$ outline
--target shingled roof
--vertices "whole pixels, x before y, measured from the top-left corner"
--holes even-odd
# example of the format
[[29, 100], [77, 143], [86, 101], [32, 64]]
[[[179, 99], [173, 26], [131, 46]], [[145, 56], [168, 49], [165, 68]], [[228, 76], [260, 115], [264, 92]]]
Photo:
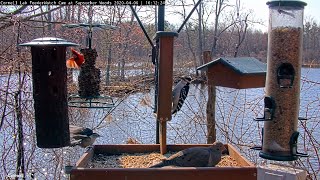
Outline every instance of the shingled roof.
[[209, 67], [219, 63], [221, 63], [225, 65], [240, 74], [262, 74], [266, 73], [267, 69], [267, 64], [264, 63], [255, 58], [251, 57], [242, 57], [230, 58], [222, 57], [207, 63], [197, 68], [197, 70], [205, 70]]

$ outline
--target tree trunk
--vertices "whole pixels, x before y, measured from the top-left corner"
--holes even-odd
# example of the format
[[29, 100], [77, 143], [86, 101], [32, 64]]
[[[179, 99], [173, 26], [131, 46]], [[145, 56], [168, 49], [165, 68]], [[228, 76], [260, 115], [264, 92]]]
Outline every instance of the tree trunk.
[[78, 6], [78, 11], [77, 18], [77, 22], [80, 23], [81, 21], [81, 16], [82, 6]]
[[[52, 22], [51, 24], [52, 20], [52, 16], [51, 12], [49, 12], [48, 15], [47, 14], [49, 24], [48, 25], [48, 31], [51, 35], [52, 27]], [[48, 11], [50, 11], [51, 8], [50, 9], [50, 5], [48, 5], [47, 10]]]
[[[198, 24], [199, 28], [198, 35], [198, 57], [199, 65], [205, 64], [203, 62], [202, 52], [203, 50], [203, 41], [202, 37], [203, 39], [202, 32], [202, 3], [199, 4], [198, 19]], [[201, 77], [204, 77], [204, 71], [201, 71]], [[196, 68], [197, 70], [197, 67]]]
[[124, 81], [125, 79], [125, 60], [123, 57], [120, 62], [121, 64], [121, 81]]
[[110, 85], [110, 70], [112, 58], [112, 45], [111, 42], [108, 48], [108, 55], [107, 60], [106, 75], [106, 86]]
[[247, 21], [249, 15], [248, 13], [243, 21], [245, 22], [243, 22], [244, 24], [244, 28], [241, 21], [240, 23], [240, 27], [238, 27], [238, 41], [235, 48], [234, 57], [237, 57], [238, 55], [239, 49], [241, 45], [244, 41], [246, 37], [247, 31], [248, 26]]
[[217, 53], [216, 50], [218, 38], [218, 28], [220, 15], [224, 8], [224, 0], [216, 0], [215, 9], [215, 18], [214, 31], [214, 35], [213, 42], [211, 50], [212, 57], [215, 57]]

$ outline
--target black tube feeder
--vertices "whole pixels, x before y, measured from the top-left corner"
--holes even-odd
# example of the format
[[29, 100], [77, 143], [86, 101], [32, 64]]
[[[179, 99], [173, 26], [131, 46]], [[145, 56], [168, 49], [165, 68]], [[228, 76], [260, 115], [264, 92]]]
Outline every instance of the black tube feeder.
[[297, 132], [299, 114], [301, 66], [302, 62], [303, 23], [303, 13], [306, 3], [299, 0], [272, 0], [266, 3], [269, 7], [269, 18], [268, 46], [267, 67], [265, 105], [264, 114], [264, 118], [257, 118], [258, 121], [264, 121], [262, 144], [261, 148], [256, 146], [252, 149], [260, 150], [259, 156], [265, 159], [280, 161], [292, 161], [296, 160], [300, 157], [307, 157], [307, 154], [297, 152], [298, 146], [297, 147], [299, 132]]
[[20, 44], [20, 46], [31, 46], [32, 62], [33, 94], [34, 102], [35, 116], [37, 143], [38, 148], [57, 148], [69, 146], [70, 142], [68, 113], [67, 92], [67, 84], [66, 51], [66, 47], [71, 46], [78, 46], [77, 44], [69, 42], [61, 38], [49, 37], [45, 37], [32, 40], [31, 42]]

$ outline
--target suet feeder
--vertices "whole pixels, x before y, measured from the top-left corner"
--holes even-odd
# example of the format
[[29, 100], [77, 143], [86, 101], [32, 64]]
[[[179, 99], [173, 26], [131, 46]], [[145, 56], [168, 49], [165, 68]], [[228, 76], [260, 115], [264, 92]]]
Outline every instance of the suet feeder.
[[35, 117], [36, 126], [37, 146], [41, 148], [56, 148], [68, 146], [70, 144], [68, 112], [67, 95], [67, 85], [66, 83], [67, 79], [66, 56], [66, 47], [71, 46], [77, 46], [77, 44], [69, 42], [63, 39], [52, 37], [45, 37], [32, 40], [31, 42], [20, 44], [20, 46], [31, 46], [32, 62], [33, 94], [34, 101]]
[[81, 53], [84, 55], [85, 63], [81, 66], [80, 73], [78, 79], [79, 89], [78, 91], [79, 95], [72, 94], [68, 98], [68, 103], [69, 107], [84, 108], [100, 108], [105, 109], [103, 108], [109, 109], [113, 108], [115, 105], [112, 97], [108, 96], [101, 95], [100, 93], [101, 73], [100, 69], [96, 68], [95, 65], [96, 59], [98, 55], [95, 49], [85, 48], [87, 49], [81, 49]]
[[222, 57], [215, 60], [213, 60], [197, 68], [197, 70], [207, 70], [208, 73], [214, 75], [210, 75], [211, 81], [215, 86], [219, 86], [240, 89], [265, 87], [266, 71], [267, 67], [265, 63], [263, 63], [257, 59], [252, 57], [242, 57], [232, 58]]
[[265, 101], [265, 119], [263, 131], [262, 151], [259, 152], [260, 157], [267, 159], [281, 161], [291, 161], [296, 160], [300, 157], [305, 157], [308, 155], [297, 152], [297, 143], [299, 132], [297, 132], [299, 110], [301, 69], [302, 59], [303, 25], [303, 13], [306, 3], [299, 0], [273, 0], [266, 3], [269, 7], [269, 22], [267, 68], [268, 69], [266, 81], [266, 97], [273, 100], [274, 104], [273, 106], [271, 102], [272, 114], [271, 112], [272, 117], [267, 119], [268, 115], [269, 103]]
[[63, 26], [70, 28], [87, 28], [87, 48], [79, 51], [84, 55], [85, 63], [81, 66], [80, 73], [78, 79], [79, 89], [78, 91], [79, 95], [72, 94], [68, 98], [68, 103], [69, 107], [86, 108], [105, 108], [110, 109], [115, 106], [112, 97], [108, 96], [104, 96], [100, 94], [100, 81], [101, 73], [100, 69], [96, 68], [95, 65], [96, 59], [98, 55], [96, 50], [91, 48], [92, 44], [92, 36], [93, 28], [99, 28], [107, 30], [113, 30], [118, 27], [115, 26], [104, 24], [81, 23], [79, 24], [67, 24]]

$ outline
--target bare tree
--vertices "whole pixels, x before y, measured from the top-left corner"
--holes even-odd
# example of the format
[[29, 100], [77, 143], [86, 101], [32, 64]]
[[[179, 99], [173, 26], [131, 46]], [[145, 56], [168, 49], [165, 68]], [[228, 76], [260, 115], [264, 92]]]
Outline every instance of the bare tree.
[[[202, 25], [203, 19], [202, 21], [203, 15], [203, 3], [201, 2], [198, 7], [197, 14], [198, 12], [198, 61], [200, 65], [203, 64], [204, 64], [202, 53], [203, 51], [203, 29]], [[204, 77], [205, 74], [204, 71], [201, 71], [201, 77]], [[198, 73], [196, 70], [196, 75], [198, 75]]]
[[246, 37], [248, 26], [248, 16], [251, 14], [249, 13], [245, 16], [244, 20], [240, 20], [239, 23], [235, 23], [235, 24], [237, 31], [237, 38], [238, 36], [235, 49], [234, 53], [234, 57], [237, 57], [239, 50], [239, 49], [241, 45], [244, 41]]
[[222, 13], [229, 5], [227, 4], [227, 0], [215, 0], [215, 8], [214, 23], [213, 36], [213, 40], [211, 50], [213, 58], [216, 54], [217, 41], [218, 41], [220, 34], [225, 30], [223, 30], [219, 32], [218, 33], [219, 29], [219, 20]]

